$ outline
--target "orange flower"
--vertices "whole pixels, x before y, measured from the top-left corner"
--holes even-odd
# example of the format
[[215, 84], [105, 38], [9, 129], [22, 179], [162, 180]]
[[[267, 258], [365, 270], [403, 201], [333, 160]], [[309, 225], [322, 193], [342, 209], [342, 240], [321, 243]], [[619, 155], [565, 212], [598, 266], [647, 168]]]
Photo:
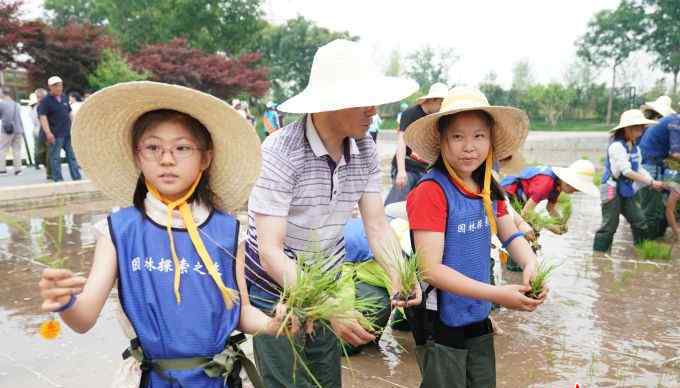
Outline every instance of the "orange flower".
[[59, 336], [61, 330], [61, 326], [59, 321], [55, 319], [49, 319], [41, 324], [39, 328], [39, 333], [42, 338], [46, 340], [53, 340]]

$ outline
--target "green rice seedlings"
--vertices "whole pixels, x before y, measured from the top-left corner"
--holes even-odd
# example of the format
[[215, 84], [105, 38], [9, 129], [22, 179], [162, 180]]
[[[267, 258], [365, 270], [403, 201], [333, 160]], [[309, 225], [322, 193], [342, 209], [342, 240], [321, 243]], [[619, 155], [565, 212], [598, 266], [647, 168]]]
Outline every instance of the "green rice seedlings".
[[555, 270], [558, 266], [556, 264], [548, 262], [547, 260], [542, 260], [539, 264], [536, 270], [536, 274], [533, 279], [530, 280], [530, 286], [531, 288], [525, 295], [530, 298], [537, 299], [542, 292], [545, 285]]
[[559, 211], [560, 215], [557, 219], [557, 223], [562, 226], [566, 226], [572, 214], [572, 204], [571, 197], [567, 195], [560, 195], [558, 201], [557, 207]]
[[375, 325], [371, 320], [360, 313], [360, 311], [375, 311], [381, 307], [375, 299], [356, 298], [353, 291], [352, 278], [343, 278], [340, 267], [326, 269], [327, 260], [319, 255], [298, 255], [297, 280], [293, 285], [284, 285], [279, 303], [286, 305], [287, 311], [277, 334], [287, 337], [295, 357], [295, 367], [299, 364], [310, 377], [316, 386], [322, 387], [304, 361], [300, 353], [301, 345], [298, 338], [291, 333], [289, 329], [291, 321], [297, 320], [302, 328], [311, 328], [314, 323], [321, 325], [327, 329], [333, 331], [330, 319], [345, 320], [355, 320], [368, 331], [376, 331]]
[[420, 265], [420, 259], [417, 252], [404, 258], [398, 262], [397, 269], [397, 273], [400, 283], [401, 289], [396, 294], [395, 299], [399, 301], [407, 301], [415, 297], [414, 290], [422, 279], [422, 273]]
[[672, 256], [672, 246], [668, 244], [650, 240], [646, 240], [639, 244], [635, 248], [638, 255], [641, 259], [652, 260], [670, 260]]
[[669, 169], [677, 171], [680, 171], [680, 161], [678, 161], [674, 159], [669, 157], [664, 160], [665, 164], [667, 167]]

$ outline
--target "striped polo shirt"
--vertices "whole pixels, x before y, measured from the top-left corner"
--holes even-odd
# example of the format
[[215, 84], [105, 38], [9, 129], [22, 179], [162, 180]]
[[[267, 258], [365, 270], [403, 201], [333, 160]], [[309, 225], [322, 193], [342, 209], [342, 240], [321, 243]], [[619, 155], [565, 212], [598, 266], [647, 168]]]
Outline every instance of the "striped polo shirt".
[[285, 254], [293, 260], [300, 254], [320, 254], [328, 258], [327, 269], [343, 264], [345, 252], [343, 230], [356, 205], [364, 193], [381, 193], [381, 179], [376, 146], [369, 134], [358, 140], [351, 138], [345, 139], [343, 155], [337, 163], [330, 157], [315, 128], [310, 115], [305, 115], [302, 119], [283, 128], [268, 137], [262, 144], [262, 171], [250, 195], [248, 206], [249, 223], [246, 241], [246, 277], [250, 282], [273, 296], [279, 296], [278, 285], [263, 269], [260, 262], [254, 213], [287, 218], [286, 234], [283, 244]]

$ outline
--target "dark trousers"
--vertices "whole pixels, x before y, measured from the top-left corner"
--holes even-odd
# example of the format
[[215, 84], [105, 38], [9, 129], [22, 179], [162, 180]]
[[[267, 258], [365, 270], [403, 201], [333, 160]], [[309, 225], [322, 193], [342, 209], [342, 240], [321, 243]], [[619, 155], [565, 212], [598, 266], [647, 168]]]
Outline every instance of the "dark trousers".
[[[261, 334], [253, 337], [253, 342], [256, 364], [266, 388], [312, 388], [317, 387], [295, 355], [290, 341], [286, 336], [277, 337]], [[334, 334], [327, 328], [317, 324], [313, 335], [299, 334], [294, 341], [298, 353], [321, 386], [325, 388], [341, 388], [341, 354], [338, 340]]]
[[427, 171], [425, 167], [421, 168], [413, 166], [407, 157], [405, 169], [406, 168], [407, 181], [406, 184], [403, 188], [399, 188], [394, 184], [397, 173], [396, 163], [393, 164], [391, 174], [393, 185], [385, 201], [385, 206], [393, 203], [405, 201], [409, 193], [416, 185]]
[[49, 159], [52, 171], [52, 177], [55, 182], [63, 181], [63, 178], [61, 170], [61, 150], [63, 149], [65, 152], [70, 174], [72, 180], [80, 180], [81, 177], [73, 149], [71, 143], [71, 136], [69, 135], [64, 137], [55, 138], [54, 143], [49, 146]]
[[635, 244], [641, 243], [648, 235], [645, 219], [639, 206], [633, 197], [629, 198], [623, 198], [617, 195], [610, 200], [602, 204], [602, 225], [595, 234], [593, 246], [594, 251], [603, 252], [608, 252], [611, 248], [614, 235], [618, 228], [620, 215], [622, 214], [631, 226], [632, 231]]

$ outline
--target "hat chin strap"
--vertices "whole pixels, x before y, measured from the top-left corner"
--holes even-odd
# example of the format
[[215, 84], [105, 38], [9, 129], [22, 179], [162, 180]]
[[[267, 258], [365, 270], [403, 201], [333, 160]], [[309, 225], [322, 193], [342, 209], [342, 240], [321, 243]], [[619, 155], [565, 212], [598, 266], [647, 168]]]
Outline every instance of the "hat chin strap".
[[238, 293], [234, 290], [226, 287], [198, 232], [198, 228], [195, 222], [189, 205], [187, 201], [194, 193], [202, 177], [202, 171], [186, 193], [180, 198], [174, 201], [169, 200], [165, 197], [147, 180], [144, 180], [148, 191], [159, 200], [166, 205], [168, 218], [166, 225], [173, 260], [175, 269], [174, 274], [174, 294], [178, 305], [181, 301], [180, 288], [180, 265], [175, 247], [172, 229], [172, 214], [174, 209], [178, 208], [193, 245], [211, 277], [221, 292], [226, 307], [230, 309], [238, 299]]
[[[483, 188], [481, 193], [476, 195], [482, 198], [485, 210], [492, 233], [497, 235], [497, 227], [491, 199], [491, 175], [493, 160], [491, 148], [485, 161], [485, 167]], [[470, 190], [449, 164], [443, 152], [441, 152], [441, 156], [446, 169], [452, 180], [459, 186], [471, 193], [475, 193], [475, 190]], [[444, 145], [448, 148], [448, 144], [445, 141]]]

